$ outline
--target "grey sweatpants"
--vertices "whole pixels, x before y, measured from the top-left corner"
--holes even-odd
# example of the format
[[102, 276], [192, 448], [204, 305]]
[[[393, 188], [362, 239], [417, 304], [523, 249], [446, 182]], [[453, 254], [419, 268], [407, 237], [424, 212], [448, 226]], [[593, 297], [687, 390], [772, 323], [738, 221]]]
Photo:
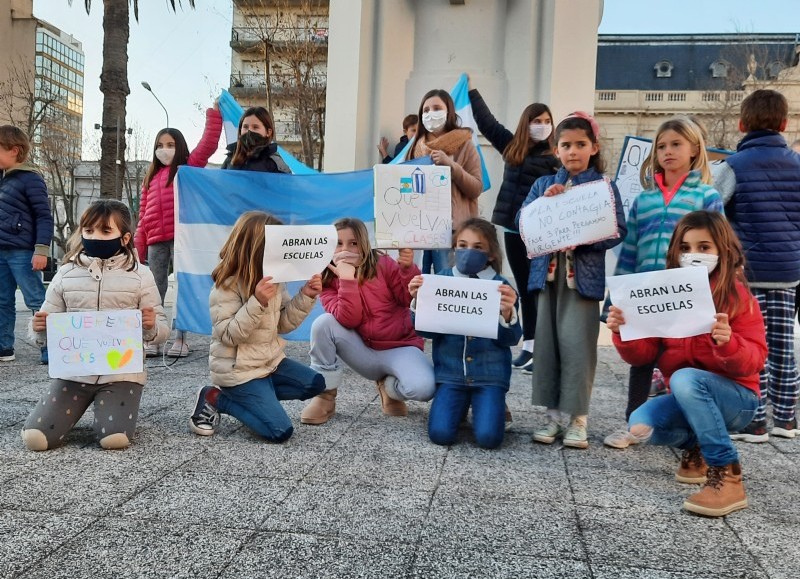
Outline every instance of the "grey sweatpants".
[[327, 381], [332, 375], [340, 373], [340, 360], [347, 364], [354, 371], [370, 380], [380, 380], [389, 375], [394, 376], [398, 381], [396, 388], [399, 394], [406, 400], [427, 401], [431, 399], [435, 391], [435, 382], [432, 364], [422, 350], [413, 346], [406, 346], [383, 350], [377, 350], [367, 347], [356, 331], [343, 327], [332, 315], [327, 313], [318, 317], [312, 325], [310, 347], [311, 367], [325, 376]]
[[41, 431], [47, 439], [49, 449], [59, 445], [92, 403], [94, 403], [94, 421], [93, 428], [97, 438], [101, 439], [113, 434], [122, 433], [132, 440], [135, 429], [143, 385], [132, 382], [119, 382], [103, 384], [86, 384], [54, 378], [47, 393], [40, 400], [26, 421], [23, 430], [35, 429]]
[[147, 249], [148, 265], [152, 273], [163, 304], [168, 287], [168, 281], [169, 269], [174, 257], [174, 241], [170, 240], [149, 245]]

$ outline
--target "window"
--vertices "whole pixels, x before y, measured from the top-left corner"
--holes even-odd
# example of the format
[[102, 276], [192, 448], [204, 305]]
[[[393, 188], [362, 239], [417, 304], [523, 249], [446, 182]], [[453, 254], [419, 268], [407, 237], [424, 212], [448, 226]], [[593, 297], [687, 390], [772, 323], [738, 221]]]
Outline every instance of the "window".
[[726, 61], [719, 60], [712, 63], [709, 68], [711, 72], [712, 78], [727, 78], [728, 74], [729, 65]]
[[772, 79], [776, 79], [781, 71], [782, 71], [784, 67], [784, 63], [777, 61], [771, 61], [766, 67], [767, 74], [768, 78]]
[[654, 68], [656, 73], [656, 78], [668, 78], [672, 76], [672, 71], [674, 67], [670, 61], [666, 60], [661, 60], [655, 64]]

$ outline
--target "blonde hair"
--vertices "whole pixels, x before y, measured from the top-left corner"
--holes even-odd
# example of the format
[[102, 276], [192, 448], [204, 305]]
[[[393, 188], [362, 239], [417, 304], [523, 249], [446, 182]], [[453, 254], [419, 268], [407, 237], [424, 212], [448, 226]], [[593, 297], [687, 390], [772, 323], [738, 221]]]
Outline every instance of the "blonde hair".
[[702, 128], [698, 124], [688, 117], [678, 116], [661, 124], [653, 141], [653, 145], [647, 158], [640, 169], [640, 181], [644, 189], [653, 189], [653, 179], [655, 174], [665, 172], [658, 162], [657, 155], [658, 141], [666, 131], [672, 130], [688, 141], [693, 146], [698, 148], [698, 154], [691, 159], [690, 170], [698, 170], [701, 175], [701, 183], [712, 184], [712, 177], [709, 167], [709, 162]]

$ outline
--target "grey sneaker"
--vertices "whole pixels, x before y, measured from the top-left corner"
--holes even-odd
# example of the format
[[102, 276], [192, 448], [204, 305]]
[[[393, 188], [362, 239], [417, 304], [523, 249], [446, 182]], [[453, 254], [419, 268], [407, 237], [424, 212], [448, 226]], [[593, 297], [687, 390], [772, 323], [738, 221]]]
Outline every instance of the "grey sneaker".
[[552, 420], [548, 420], [548, 422], [542, 427], [534, 431], [533, 438], [534, 441], [546, 444], [552, 444], [558, 436], [562, 434], [563, 430], [560, 424]]
[[566, 447], [579, 448], [584, 449], [588, 447], [588, 443], [587, 430], [585, 426], [578, 424], [572, 423], [565, 431], [563, 439], [563, 445]]
[[619, 449], [624, 449], [629, 446], [639, 444], [640, 440], [634, 436], [626, 429], [621, 429], [606, 436], [603, 442], [607, 446]]

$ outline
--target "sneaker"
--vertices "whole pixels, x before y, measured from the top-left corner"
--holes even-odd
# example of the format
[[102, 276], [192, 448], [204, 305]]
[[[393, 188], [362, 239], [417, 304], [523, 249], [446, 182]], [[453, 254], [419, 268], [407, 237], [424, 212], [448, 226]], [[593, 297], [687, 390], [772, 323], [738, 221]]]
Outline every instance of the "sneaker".
[[614, 432], [605, 437], [603, 443], [607, 446], [619, 449], [624, 449], [630, 446], [635, 445], [640, 443], [640, 440], [634, 436], [626, 429], [621, 429]]
[[532, 362], [532, 352], [524, 350], [512, 361], [512, 366], [515, 368], [523, 368]]
[[751, 423], [741, 431], [732, 433], [730, 435], [731, 440], [748, 442], [749, 443], [763, 443], [768, 442], [769, 437], [766, 426], [766, 420], [762, 421], [755, 421]]
[[800, 436], [800, 430], [797, 426], [797, 419], [795, 418], [790, 421], [786, 422], [775, 420], [771, 432], [773, 436], [790, 439], [795, 438], [795, 436]]
[[204, 386], [198, 392], [194, 412], [190, 419], [190, 429], [196, 434], [203, 436], [210, 436], [214, 434], [220, 422], [220, 415], [217, 409], [206, 398], [207, 393], [216, 388], [212, 386]]
[[654, 397], [662, 395], [667, 393], [667, 387], [662, 373], [659, 368], [654, 368], [651, 379], [651, 384], [649, 393], [649, 397]]
[[578, 424], [572, 423], [565, 431], [563, 439], [563, 445], [566, 447], [579, 448], [584, 449], [588, 447], [588, 443], [587, 430], [585, 426]]
[[533, 358], [531, 358], [525, 365], [520, 367], [522, 374], [531, 375], [533, 371]]
[[510, 429], [512, 425], [513, 421], [513, 419], [512, 414], [507, 404], [505, 406], [505, 422], [504, 427], [505, 431], [511, 430]]
[[146, 343], [144, 349], [144, 353], [146, 358], [151, 358], [161, 356], [161, 347], [153, 343]]
[[48, 365], [49, 363], [49, 356], [48, 351], [46, 346], [42, 347], [41, 346], [41, 350], [40, 363], [42, 365]]
[[15, 353], [13, 349], [5, 349], [0, 351], [0, 362], [9, 362], [15, 360]]
[[172, 346], [169, 350], [166, 355], [172, 358], [178, 358], [187, 357], [190, 352], [189, 348], [187, 344], [180, 340], [176, 340]]
[[552, 420], [548, 420], [548, 422], [542, 427], [534, 431], [533, 440], [534, 441], [546, 444], [552, 444], [558, 436], [562, 434], [563, 430], [560, 424]]

